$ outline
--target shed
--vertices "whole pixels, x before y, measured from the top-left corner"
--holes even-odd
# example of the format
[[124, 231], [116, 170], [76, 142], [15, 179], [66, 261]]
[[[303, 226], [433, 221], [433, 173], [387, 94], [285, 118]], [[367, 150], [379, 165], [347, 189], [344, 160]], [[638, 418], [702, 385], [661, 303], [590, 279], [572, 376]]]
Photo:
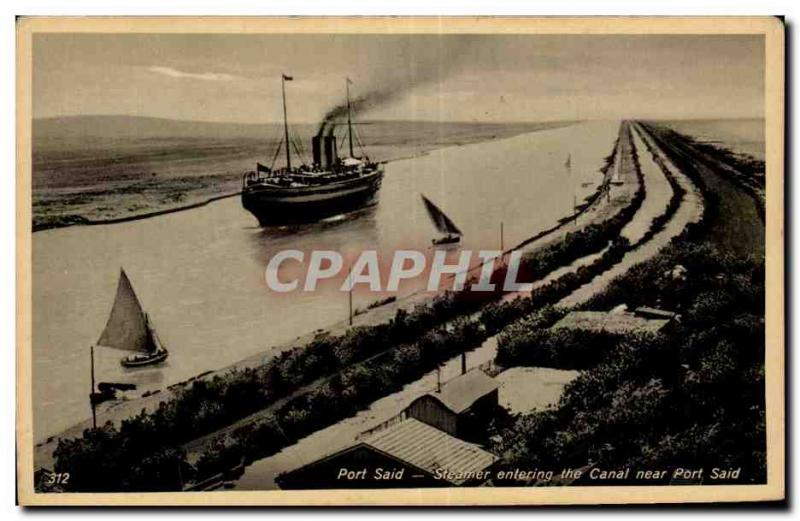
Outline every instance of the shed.
[[489, 468], [499, 458], [474, 444], [458, 439], [413, 418], [408, 419], [379, 431], [347, 448], [279, 476], [276, 480], [280, 487], [286, 489], [317, 489], [423, 487], [474, 485], [480, 484], [489, 478]]
[[457, 437], [467, 437], [477, 424], [484, 427], [489, 422], [480, 420], [490, 418], [498, 407], [498, 383], [479, 369], [474, 369], [447, 382], [437, 392], [431, 392], [416, 399], [405, 410], [406, 416], [418, 420]]

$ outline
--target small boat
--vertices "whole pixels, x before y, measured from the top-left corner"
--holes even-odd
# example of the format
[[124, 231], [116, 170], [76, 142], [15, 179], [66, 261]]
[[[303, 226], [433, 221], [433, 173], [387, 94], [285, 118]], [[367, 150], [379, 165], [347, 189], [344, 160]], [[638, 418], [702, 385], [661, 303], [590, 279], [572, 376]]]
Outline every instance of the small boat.
[[117, 391], [127, 391], [136, 389], [136, 384], [127, 383], [100, 382], [97, 386], [97, 391], [91, 393], [90, 398], [93, 404], [98, 404], [103, 402], [117, 399]]
[[432, 245], [440, 245], [455, 244], [460, 242], [460, 236], [453, 234], [449, 234], [444, 237], [437, 239], [432, 239]]
[[97, 343], [101, 347], [106, 347], [136, 352], [123, 358], [119, 361], [123, 367], [136, 368], [157, 364], [167, 359], [168, 352], [161, 343], [147, 313], [145, 313], [125, 271], [121, 268], [116, 297], [108, 321]]
[[93, 391], [90, 395], [90, 401], [93, 407], [107, 401], [116, 400], [116, 394], [113, 389], [106, 389], [101, 390], [97, 391]]
[[437, 230], [445, 236], [436, 238], [431, 241], [434, 246], [439, 245], [443, 245], [459, 243], [461, 238], [462, 232], [448, 216], [432, 202], [422, 194], [421, 196], [427, 212], [432, 222]]

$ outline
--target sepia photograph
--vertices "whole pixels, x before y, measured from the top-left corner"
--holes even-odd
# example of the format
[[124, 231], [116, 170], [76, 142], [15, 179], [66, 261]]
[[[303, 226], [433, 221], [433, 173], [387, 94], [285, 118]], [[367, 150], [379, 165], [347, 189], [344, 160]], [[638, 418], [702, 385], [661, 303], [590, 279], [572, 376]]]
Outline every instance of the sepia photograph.
[[466, 18], [89, 18], [18, 17], [17, 25], [17, 484], [22, 505], [502, 505], [760, 501], [784, 499], [784, 30], [781, 18]]

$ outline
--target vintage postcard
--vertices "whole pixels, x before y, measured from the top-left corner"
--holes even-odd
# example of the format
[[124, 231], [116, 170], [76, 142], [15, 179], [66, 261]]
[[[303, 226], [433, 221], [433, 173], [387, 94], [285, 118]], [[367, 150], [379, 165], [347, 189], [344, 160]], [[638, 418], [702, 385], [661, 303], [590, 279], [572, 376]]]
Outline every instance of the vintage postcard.
[[783, 193], [784, 29], [780, 18], [23, 18], [18, 19], [18, 264], [17, 427], [19, 503], [26, 505], [499, 505], [763, 501], [784, 499], [784, 298]]

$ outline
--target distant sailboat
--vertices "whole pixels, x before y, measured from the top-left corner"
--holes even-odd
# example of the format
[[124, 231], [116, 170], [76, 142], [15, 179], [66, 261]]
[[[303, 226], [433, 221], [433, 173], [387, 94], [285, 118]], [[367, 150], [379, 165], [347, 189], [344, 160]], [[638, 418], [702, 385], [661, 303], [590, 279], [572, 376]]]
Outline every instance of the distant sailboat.
[[143, 309], [124, 270], [121, 268], [116, 297], [108, 321], [97, 343], [98, 346], [137, 352], [120, 360], [121, 365], [125, 367], [139, 367], [156, 364], [164, 361], [168, 356], [168, 352], [162, 345], [147, 315]]
[[[572, 194], [572, 212], [571, 216], [564, 221], [572, 220], [574, 225], [577, 221], [577, 197], [575, 193], [575, 189], [573, 185]], [[571, 160], [571, 153], [568, 153], [567, 159], [564, 164], [568, 177], [571, 178], [571, 169], [572, 165]], [[571, 179], [568, 183], [572, 184]]]
[[461, 230], [453, 223], [453, 221], [432, 202], [423, 195], [420, 195], [423, 201], [427, 212], [432, 222], [437, 230], [445, 236], [432, 240], [432, 245], [440, 245], [460, 242], [460, 238], [462, 234]]

